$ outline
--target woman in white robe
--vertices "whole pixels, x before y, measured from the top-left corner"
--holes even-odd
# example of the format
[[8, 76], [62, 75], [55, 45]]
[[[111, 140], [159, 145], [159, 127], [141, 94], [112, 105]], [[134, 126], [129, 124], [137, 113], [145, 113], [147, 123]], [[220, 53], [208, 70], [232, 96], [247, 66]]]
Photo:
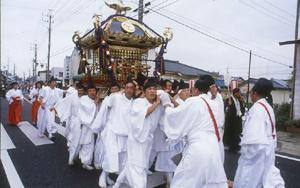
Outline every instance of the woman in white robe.
[[5, 96], [8, 102], [9, 102], [8, 109], [8, 123], [12, 125], [18, 125], [22, 118], [22, 102], [24, 98], [24, 97], [21, 90], [18, 89], [19, 86], [16, 82], [11, 84], [13, 88], [8, 91]]
[[202, 187], [209, 188], [227, 188], [227, 180], [221, 158], [218, 142], [218, 138], [217, 133], [218, 129], [213, 120], [208, 107], [213, 103], [206, 94], [199, 94], [201, 93], [207, 93], [209, 86], [206, 81], [200, 79], [195, 84], [194, 91], [194, 95], [198, 95], [187, 99], [186, 102], [176, 108], [166, 107], [165, 117], [164, 130], [169, 140], [179, 140], [186, 137], [187, 142], [184, 149], [183, 157], [176, 170], [171, 185], [172, 188], [183, 188], [181, 187], [198, 188]]
[[261, 77], [256, 83], [251, 92], [251, 98], [254, 103], [248, 113], [243, 130], [243, 135], [241, 141], [241, 155], [239, 160], [238, 167], [234, 180], [234, 188], [255, 188], [259, 187], [272, 188], [284, 188], [284, 182], [279, 171], [275, 166], [275, 152], [277, 140], [276, 138], [275, 115], [272, 107], [265, 98], [269, 100], [272, 99], [271, 92], [273, 88], [272, 82]]

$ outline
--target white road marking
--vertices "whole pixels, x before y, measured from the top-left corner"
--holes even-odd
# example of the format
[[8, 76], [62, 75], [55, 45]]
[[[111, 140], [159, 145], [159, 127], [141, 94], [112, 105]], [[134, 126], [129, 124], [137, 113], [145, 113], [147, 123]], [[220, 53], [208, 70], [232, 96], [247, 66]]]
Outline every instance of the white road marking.
[[20, 122], [19, 128], [20, 128], [22, 132], [26, 135], [35, 146], [43, 145], [48, 144], [53, 144], [54, 142], [48, 139], [46, 136], [41, 138], [41, 137], [38, 136], [38, 130], [32, 125], [28, 122], [26, 121], [22, 121], [24, 122]]
[[295, 161], [300, 162], [300, 159], [296, 158], [283, 155], [279, 154], [274, 154], [278, 157], [283, 158]]
[[0, 149], [3, 150], [13, 149], [16, 148], [8, 134], [2, 124], [1, 125], [1, 136], [0, 134], [1, 144]]
[[6, 150], [2, 150], [1, 153], [1, 159], [6, 175], [11, 188], [23, 188], [24, 186], [17, 172], [9, 155], [7, 151]]

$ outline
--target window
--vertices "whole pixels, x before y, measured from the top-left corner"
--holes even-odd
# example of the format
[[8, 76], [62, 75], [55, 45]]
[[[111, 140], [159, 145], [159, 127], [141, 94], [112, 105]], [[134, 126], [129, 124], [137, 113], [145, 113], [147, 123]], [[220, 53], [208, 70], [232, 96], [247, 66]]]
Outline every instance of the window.
[[59, 72], [59, 77], [63, 77], [63, 72]]

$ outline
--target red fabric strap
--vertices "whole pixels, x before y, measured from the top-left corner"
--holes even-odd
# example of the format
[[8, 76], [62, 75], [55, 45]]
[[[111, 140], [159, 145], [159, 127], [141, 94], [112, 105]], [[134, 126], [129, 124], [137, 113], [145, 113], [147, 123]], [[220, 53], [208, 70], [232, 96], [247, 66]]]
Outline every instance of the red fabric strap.
[[269, 111], [266, 106], [266, 105], [261, 102], [258, 102], [259, 104], [263, 106], [267, 113], [269, 117], [271, 123], [272, 129], [272, 136], [274, 140], [275, 138], [275, 133], [274, 135], [275, 126], [273, 122]]
[[211, 108], [208, 103], [205, 99], [201, 97], [201, 98], [206, 104], [208, 108], [208, 110], [210, 114], [211, 118], [213, 122], [216, 136], [217, 136], [218, 142], [220, 142], [220, 136], [217, 123], [214, 115]]

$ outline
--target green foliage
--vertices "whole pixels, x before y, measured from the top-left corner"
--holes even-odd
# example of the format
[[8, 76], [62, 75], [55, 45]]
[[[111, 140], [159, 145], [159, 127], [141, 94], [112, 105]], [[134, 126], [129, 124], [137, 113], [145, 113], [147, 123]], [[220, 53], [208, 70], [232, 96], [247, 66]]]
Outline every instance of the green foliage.
[[291, 127], [300, 128], [300, 119], [295, 119], [297, 120], [291, 120], [286, 122], [285, 124], [287, 127]]
[[290, 111], [291, 105], [287, 103], [285, 103], [283, 104], [278, 106], [274, 106], [274, 109], [276, 117], [276, 129], [278, 130], [285, 131], [286, 129], [286, 124], [289, 120], [290, 115]]

